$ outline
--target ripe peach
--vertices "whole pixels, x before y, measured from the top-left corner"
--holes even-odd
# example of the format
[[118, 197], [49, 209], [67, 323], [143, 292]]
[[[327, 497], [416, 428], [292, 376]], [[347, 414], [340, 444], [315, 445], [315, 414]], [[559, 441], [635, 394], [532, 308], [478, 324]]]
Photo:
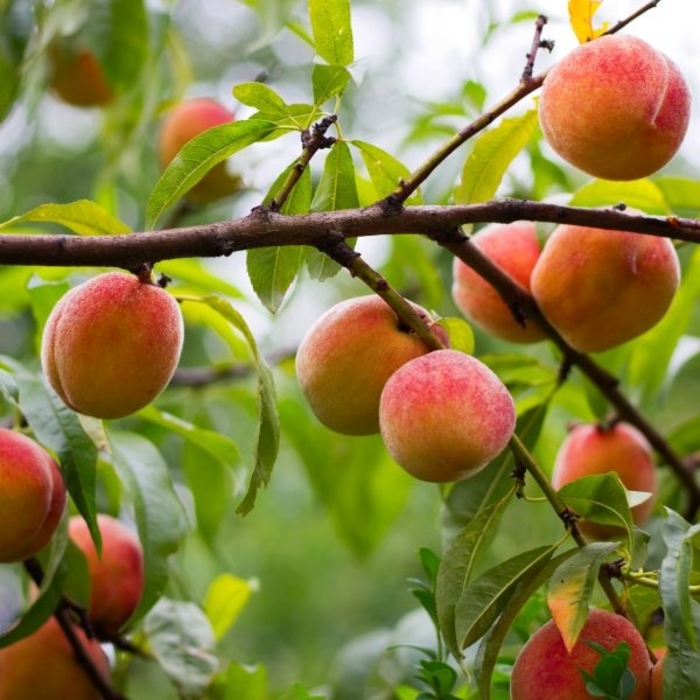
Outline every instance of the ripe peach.
[[452, 350], [438, 350], [407, 362], [390, 377], [382, 391], [379, 410], [380, 432], [388, 451], [397, 463], [416, 478], [433, 482], [451, 482], [469, 477], [481, 470], [505, 448], [514, 430], [516, 417], [514, 402], [503, 383], [489, 368], [474, 357]]
[[679, 283], [680, 273], [678, 258], [670, 240], [641, 234], [567, 225], [560, 225], [549, 238], [532, 272], [531, 285], [532, 293], [542, 313], [571, 346], [582, 352], [596, 352], [610, 349], [647, 331], [662, 318], [670, 305]]
[[[403, 328], [393, 310], [377, 295], [369, 295], [340, 302], [319, 317], [303, 338], [296, 355], [296, 370], [299, 383], [314, 413], [320, 422], [336, 432], [353, 435], [373, 434], [379, 431], [379, 398], [384, 385], [393, 372], [409, 360], [429, 352], [427, 346], [413, 333]], [[416, 305], [412, 306], [425, 319], [429, 318], [428, 312]]]
[[586, 689], [579, 669], [591, 674], [601, 657], [598, 652], [588, 645], [587, 641], [595, 642], [611, 652], [623, 641], [629, 645], [631, 653], [628, 667], [636, 681], [630, 700], [648, 700], [651, 664], [643, 638], [631, 622], [622, 616], [607, 611], [594, 609], [590, 611], [589, 616], [573, 649], [568, 653], [559, 631], [553, 621], [549, 621], [531, 636], [521, 649], [512, 671], [510, 695], [511, 700], [590, 700], [591, 696]]
[[[198, 98], [184, 101], [176, 105], [167, 115], [161, 127], [158, 145], [160, 164], [163, 169], [173, 160], [181, 148], [192, 139], [210, 128], [233, 121], [235, 116], [220, 103], [212, 99]], [[221, 162], [212, 168], [185, 196], [193, 201], [203, 203], [213, 201], [232, 194], [240, 189], [241, 181], [239, 177], [230, 175], [227, 171], [225, 162]]]
[[19, 433], [6, 429], [0, 429], [0, 562], [6, 563], [20, 561], [35, 555], [49, 542], [57, 527], [66, 504], [66, 489], [58, 467], [46, 451], [31, 439]]
[[50, 86], [63, 101], [76, 107], [87, 107], [102, 106], [111, 102], [114, 97], [113, 91], [107, 82], [102, 69], [93, 52], [85, 48], [76, 48], [63, 42], [56, 42], [51, 46], [49, 51], [52, 73], [50, 80]]
[[134, 275], [110, 272], [98, 276], [74, 288], [61, 298], [50, 314], [44, 330], [41, 354], [44, 371], [52, 387], [67, 405], [80, 413], [104, 419], [123, 417], [141, 409], [157, 397], [167, 385], [177, 365], [183, 342], [183, 321], [177, 302], [161, 287], [141, 280]]
[[649, 700], [663, 700], [663, 664], [665, 656], [665, 649], [663, 653], [655, 652], [658, 660], [654, 665], [651, 672], [650, 691], [650, 695]]
[[[98, 700], [101, 696], [84, 669], [77, 660], [73, 650], [55, 618], [52, 618], [33, 634], [7, 647], [0, 649], [0, 700], [13, 700], [30, 697], [34, 700], [64, 700], [69, 697], [73, 700]], [[83, 631], [75, 627], [75, 632], [96, 668], [108, 679], [110, 670], [108, 660], [97, 640], [88, 640]]]
[[[635, 523], [640, 526], [649, 518], [654, 506], [654, 496], [657, 491], [657, 478], [652, 449], [644, 436], [634, 427], [625, 423], [616, 423], [609, 428], [592, 424], [580, 424], [574, 427], [563, 442], [556, 457], [551, 481], [556, 489], [580, 477], [616, 472], [627, 490], [652, 493], [651, 498], [632, 508], [632, 515]], [[595, 539], [606, 539], [619, 534], [620, 529], [613, 526], [591, 523], [581, 520], [578, 524], [583, 533]]]
[[98, 525], [102, 538], [102, 555], [98, 555], [86, 523], [81, 516], [73, 516], [69, 522], [69, 536], [87, 558], [90, 582], [90, 599], [88, 614], [96, 629], [107, 634], [115, 635], [135, 610], [142, 594], [144, 583], [144, 568], [142, 547], [136, 535], [120, 521], [102, 513], [98, 517]]
[[[545, 339], [545, 333], [529, 319], [524, 326], [517, 322], [512, 312], [495, 289], [465, 263], [456, 257], [453, 266], [453, 280], [452, 293], [455, 303], [468, 319], [495, 337], [512, 342], [530, 343]], [[470, 243], [478, 248], [523, 287], [529, 291], [531, 273], [541, 253], [534, 223], [522, 221], [509, 224], [492, 224], [472, 236]]]
[[668, 57], [637, 37], [624, 35], [605, 36], [578, 47], [551, 69], [544, 82], [539, 104], [539, 119], [546, 140], [557, 153], [571, 164], [593, 176], [613, 180], [631, 180], [648, 176], [663, 167], [678, 150], [688, 127], [691, 101], [689, 88], [678, 68]]

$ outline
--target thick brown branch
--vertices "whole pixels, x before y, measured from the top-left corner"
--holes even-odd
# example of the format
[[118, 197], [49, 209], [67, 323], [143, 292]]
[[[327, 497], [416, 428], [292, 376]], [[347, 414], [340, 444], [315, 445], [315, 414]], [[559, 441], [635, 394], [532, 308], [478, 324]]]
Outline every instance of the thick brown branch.
[[616, 209], [590, 209], [524, 200], [506, 199], [473, 205], [407, 207], [390, 216], [381, 204], [366, 208], [292, 216], [257, 209], [241, 219], [198, 226], [118, 236], [31, 235], [0, 234], [0, 265], [79, 266], [107, 266], [133, 269], [140, 264], [178, 258], [226, 256], [238, 251], [269, 246], [306, 245], [321, 248], [331, 232], [344, 238], [405, 233], [433, 234], [454, 229], [466, 223], [494, 222], [509, 223], [520, 219], [556, 223], [566, 223], [632, 231], [700, 243], [700, 220], [644, 216]]

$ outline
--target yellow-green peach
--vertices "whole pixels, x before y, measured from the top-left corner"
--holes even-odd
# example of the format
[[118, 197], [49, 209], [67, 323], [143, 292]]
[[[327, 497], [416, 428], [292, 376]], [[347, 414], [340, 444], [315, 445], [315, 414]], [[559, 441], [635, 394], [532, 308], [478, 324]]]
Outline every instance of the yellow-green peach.
[[540, 123], [546, 140], [559, 155], [574, 166], [595, 177], [613, 180], [632, 180], [648, 176], [663, 167], [679, 149], [688, 127], [691, 101], [689, 88], [678, 67], [668, 57], [640, 39], [629, 35], [605, 36], [578, 47], [552, 68], [544, 81], [539, 104]]
[[79, 413], [104, 419], [124, 417], [146, 406], [158, 396], [167, 385], [178, 363], [183, 341], [183, 320], [178, 304], [170, 294], [157, 285], [142, 281], [135, 275], [109, 271], [74, 288], [62, 297], [51, 312], [43, 333], [41, 356], [44, 371], [52, 387], [66, 404]]
[[432, 482], [453, 482], [474, 475], [502, 452], [512, 435], [515, 426], [516, 414], [513, 399], [497, 375], [478, 359], [457, 351], [446, 349], [434, 351], [405, 363], [387, 381], [381, 395], [379, 411], [380, 431], [385, 445], [392, 458], [410, 474], [419, 479]]
[[[512, 311], [493, 286], [460, 259], [454, 258], [452, 294], [455, 303], [467, 319], [495, 337], [511, 342], [532, 343], [544, 339], [547, 335], [531, 320], [526, 318], [523, 324], [517, 321]], [[483, 229], [470, 238], [470, 244], [475, 246], [529, 293], [531, 273], [541, 253], [534, 223], [521, 221], [508, 224], [493, 224]]]
[[532, 273], [531, 284], [532, 293], [542, 313], [570, 345], [582, 352], [604, 351], [637, 337], [651, 328], [663, 317], [670, 305], [679, 284], [680, 269], [677, 255], [671, 240], [642, 234], [561, 224], [549, 237]]
[[[299, 383], [308, 402], [319, 421], [329, 428], [342, 434], [357, 435], [371, 434], [379, 431], [379, 399], [385, 383], [396, 370], [409, 360], [429, 352], [428, 348], [420, 338], [402, 325], [395, 313], [382, 299], [374, 294], [340, 302], [320, 316], [307, 332], [299, 346], [296, 357], [296, 370]], [[426, 310], [414, 304], [414, 309], [428, 322], [429, 316]], [[441, 339], [446, 340], [443, 331]]]

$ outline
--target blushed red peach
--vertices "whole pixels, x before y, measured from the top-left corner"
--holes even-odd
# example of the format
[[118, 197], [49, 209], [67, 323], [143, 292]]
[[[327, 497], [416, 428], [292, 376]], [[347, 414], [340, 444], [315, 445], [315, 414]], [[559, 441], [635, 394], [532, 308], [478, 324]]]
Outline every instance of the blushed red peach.
[[670, 306], [680, 281], [679, 261], [672, 242], [668, 239], [635, 233], [561, 224], [549, 237], [533, 270], [531, 281], [532, 293], [542, 313], [570, 345], [582, 352], [604, 351], [639, 336], [659, 322]]
[[165, 389], [178, 363], [183, 341], [183, 320], [178, 304], [170, 294], [157, 285], [142, 281], [135, 275], [109, 271], [74, 288], [62, 297], [51, 312], [43, 333], [41, 356], [44, 371], [50, 384], [63, 401], [77, 412], [103, 419], [124, 417], [146, 406]]
[[[453, 276], [452, 295], [456, 305], [463, 312], [467, 319], [495, 337], [511, 342], [528, 343], [540, 341], [547, 336], [532, 320], [526, 319], [524, 325], [518, 322], [513, 313], [496, 290], [477, 273], [456, 257], [453, 264]], [[540, 247], [537, 239], [535, 223], [522, 221], [509, 224], [493, 224], [483, 229], [470, 238], [470, 244], [475, 246], [526, 290], [529, 291], [531, 274], [540, 254]]]
[[38, 444], [23, 434], [0, 427], [0, 562], [6, 563], [21, 561], [37, 554], [49, 541], [57, 528], [66, 503], [66, 489], [58, 467], [48, 453]]
[[631, 654], [628, 666], [635, 679], [635, 686], [629, 700], [648, 700], [650, 683], [651, 661], [643, 638], [631, 622], [622, 616], [603, 610], [591, 610], [578, 639], [569, 654], [560, 633], [553, 621], [549, 621], [532, 635], [524, 645], [517, 657], [512, 671], [510, 694], [511, 700], [590, 700], [592, 696], [587, 691], [581, 675], [581, 670], [591, 674], [602, 656], [586, 642], [595, 642], [611, 652], [623, 641], [629, 645]]
[[689, 88], [678, 67], [666, 56], [639, 38], [619, 34], [612, 36], [605, 36], [578, 47], [553, 67], [545, 78], [539, 102], [539, 117], [544, 136], [553, 149], [568, 162], [590, 175], [611, 180], [632, 180], [648, 176], [663, 167], [679, 149], [688, 127], [691, 101]]
[[[213, 127], [234, 121], [234, 114], [214, 99], [199, 98], [184, 101], [174, 106], [166, 115], [161, 127], [158, 144], [158, 151], [160, 163], [163, 170], [172, 161], [183, 146], [195, 137]], [[230, 195], [241, 188], [241, 179], [228, 173], [225, 162], [221, 162], [216, 165], [191, 189], [187, 192], [186, 197], [196, 202], [209, 202]]]
[[381, 394], [379, 411], [380, 431], [386, 448], [395, 461], [409, 473], [419, 479], [432, 482], [452, 482], [474, 475], [502, 452], [512, 435], [515, 426], [516, 414], [513, 399], [497, 375], [478, 359], [460, 352], [446, 349], [434, 351], [405, 363], [388, 380]]
[[[552, 483], [557, 489], [574, 480], [586, 476], [616, 472], [627, 490], [651, 493], [652, 497], [632, 508], [633, 521], [641, 526], [650, 516], [654, 506], [654, 497], [657, 492], [657, 477], [652, 449], [645, 437], [634, 426], [619, 422], [608, 428], [593, 424], [579, 424], [570, 431], [557, 453], [552, 475]], [[620, 532], [616, 527], [579, 520], [577, 524], [584, 534], [596, 539], [606, 539], [614, 536]]]
[[144, 584], [144, 564], [142, 547], [135, 533], [120, 521], [102, 513], [98, 517], [98, 526], [102, 539], [102, 550], [99, 556], [86, 523], [81, 516], [73, 516], [69, 522], [69, 536], [86, 557], [89, 571], [90, 587], [90, 600], [88, 608], [88, 615], [95, 628], [108, 634], [115, 635], [134, 612], [142, 595]]
[[[379, 399], [385, 383], [398, 368], [411, 359], [427, 353], [429, 349], [420, 338], [402, 325], [395, 313], [382, 299], [374, 294], [340, 302], [320, 316], [307, 332], [299, 346], [296, 357], [296, 370], [299, 383], [308, 402], [319, 421], [336, 432], [353, 435], [373, 434], [379, 431]], [[427, 321], [429, 317], [428, 311], [414, 304], [416, 311]]]

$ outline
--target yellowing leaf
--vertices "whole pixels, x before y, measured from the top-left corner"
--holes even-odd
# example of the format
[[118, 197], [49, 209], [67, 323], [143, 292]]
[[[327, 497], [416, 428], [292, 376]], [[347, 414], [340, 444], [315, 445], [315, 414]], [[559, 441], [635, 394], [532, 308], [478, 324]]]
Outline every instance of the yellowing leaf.
[[580, 43], [585, 43], [600, 36], [607, 31], [609, 23], [605, 22], [597, 29], [593, 27], [593, 17], [599, 8], [603, 0], [569, 0], [568, 8], [570, 17], [570, 21], [572, 28]]

